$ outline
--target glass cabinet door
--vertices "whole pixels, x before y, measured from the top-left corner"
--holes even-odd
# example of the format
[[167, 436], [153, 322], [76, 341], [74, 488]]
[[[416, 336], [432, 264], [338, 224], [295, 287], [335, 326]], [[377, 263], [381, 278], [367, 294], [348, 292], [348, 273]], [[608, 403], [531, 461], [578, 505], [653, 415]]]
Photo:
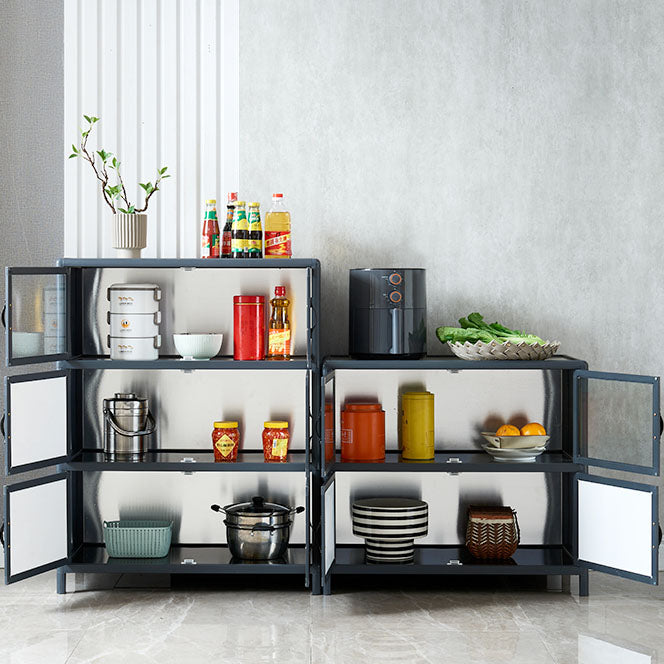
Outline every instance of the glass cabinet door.
[[6, 305], [3, 321], [6, 327], [6, 359], [9, 366], [24, 364], [56, 361], [70, 358], [69, 301], [69, 268], [10, 268], [6, 272]]
[[660, 377], [576, 370], [574, 374], [573, 395], [574, 402], [573, 443], [575, 461], [586, 465], [651, 475], [659, 475], [659, 453], [661, 430], [660, 405]]

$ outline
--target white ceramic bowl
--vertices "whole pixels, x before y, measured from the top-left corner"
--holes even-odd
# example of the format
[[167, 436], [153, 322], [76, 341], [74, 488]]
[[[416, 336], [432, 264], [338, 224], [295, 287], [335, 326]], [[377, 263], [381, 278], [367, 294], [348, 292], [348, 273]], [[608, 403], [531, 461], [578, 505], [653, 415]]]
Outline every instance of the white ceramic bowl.
[[196, 333], [173, 334], [174, 344], [179, 354], [185, 359], [190, 359], [201, 360], [213, 358], [220, 352], [223, 340], [223, 334], [213, 333], [196, 334]]

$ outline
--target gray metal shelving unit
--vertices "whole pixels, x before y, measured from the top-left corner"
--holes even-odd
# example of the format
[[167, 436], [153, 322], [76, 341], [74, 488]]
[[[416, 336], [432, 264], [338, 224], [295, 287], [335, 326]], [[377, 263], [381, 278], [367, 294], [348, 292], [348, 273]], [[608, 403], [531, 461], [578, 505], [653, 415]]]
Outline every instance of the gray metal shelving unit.
[[[316, 523], [319, 489], [317, 445], [313, 445], [318, 407], [319, 357], [320, 265], [316, 259], [269, 260], [187, 259], [96, 260], [64, 259], [55, 268], [6, 268], [7, 303], [3, 318], [7, 328], [6, 361], [11, 366], [56, 362], [58, 370], [7, 377], [7, 413], [3, 419], [8, 477], [38, 468], [56, 467], [55, 473], [39, 479], [13, 483], [5, 487], [5, 577], [8, 584], [57, 568], [59, 593], [66, 591], [66, 573], [139, 573], [282, 574], [301, 575], [314, 593], [320, 592], [319, 548], [312, 546], [312, 523]], [[177, 356], [171, 340], [172, 331], [224, 331], [224, 349], [232, 349], [232, 295], [258, 293], [270, 297], [276, 284], [286, 284], [292, 301], [294, 358], [289, 361], [237, 362], [227, 355], [207, 361], [184, 361]], [[270, 500], [301, 502], [307, 511], [295, 522], [287, 555], [279, 561], [249, 563], [232, 559], [225, 544], [225, 528], [208, 506], [246, 500], [259, 491]], [[106, 338], [106, 287], [113, 282], [154, 282], [162, 286], [162, 347], [158, 361], [118, 361], [109, 359]], [[125, 388], [148, 395], [157, 412], [158, 431], [143, 462], [108, 461], [102, 451], [101, 399]], [[119, 517], [141, 517], [174, 519], [173, 547], [165, 559], [109, 559], [101, 537], [101, 522]], [[209, 439], [213, 419], [220, 419], [221, 412], [245, 423], [243, 445], [236, 464], [215, 463]], [[291, 420], [291, 450], [286, 463], [264, 463], [259, 433], [263, 420], [277, 417]]]
[[[659, 542], [657, 487], [589, 473], [588, 467], [658, 476], [661, 427], [658, 377], [591, 372], [584, 361], [560, 355], [545, 361], [467, 361], [452, 357], [429, 357], [418, 360], [358, 360], [330, 357], [322, 363], [320, 421], [325, 422], [326, 403], [332, 415], [320, 440], [321, 474], [321, 582], [324, 594], [330, 594], [333, 578], [342, 575], [472, 575], [578, 575], [580, 595], [587, 595], [589, 568], [649, 583], [657, 583], [657, 554]], [[400, 496], [425, 500], [429, 503], [429, 535], [416, 543], [415, 561], [408, 564], [374, 564], [366, 562], [363, 541], [352, 534], [351, 501], [374, 496]], [[464, 547], [465, 509], [470, 504], [507, 504], [517, 510], [523, 542], [509, 561], [478, 561]], [[340, 409], [346, 401], [379, 401], [386, 412], [386, 460], [360, 463], [340, 459]], [[435, 394], [436, 456], [431, 462], [406, 462], [399, 457], [398, 442], [399, 393], [408, 389], [427, 389]], [[551, 437], [547, 451], [533, 463], [497, 463], [480, 448], [480, 431], [515, 416], [544, 423]], [[335, 453], [325, 452], [325, 438], [331, 434]]]

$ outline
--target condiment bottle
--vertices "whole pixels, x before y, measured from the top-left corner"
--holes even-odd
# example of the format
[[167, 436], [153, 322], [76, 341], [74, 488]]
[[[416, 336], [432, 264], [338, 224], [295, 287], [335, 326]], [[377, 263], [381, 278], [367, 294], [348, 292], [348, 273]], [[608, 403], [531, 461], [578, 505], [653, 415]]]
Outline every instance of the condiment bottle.
[[289, 300], [285, 297], [286, 291], [284, 286], [275, 286], [275, 297], [271, 300], [272, 310], [269, 323], [268, 336], [268, 359], [281, 360], [288, 360], [291, 356], [291, 328], [288, 314]]
[[237, 201], [235, 204], [231, 235], [232, 253], [232, 258], [246, 258], [248, 246], [248, 227], [246, 213], [246, 205], [244, 201]]
[[288, 462], [287, 456], [288, 452], [289, 436], [288, 422], [284, 421], [266, 421], [264, 424], [264, 430], [262, 435], [263, 443], [264, 457], [266, 462]]
[[227, 205], [226, 222], [223, 229], [222, 235], [221, 258], [232, 258], [232, 226], [235, 204], [237, 200], [237, 192], [230, 192], [228, 195]]
[[219, 421], [214, 423], [212, 437], [215, 462], [233, 462], [237, 460], [240, 438], [238, 423], [237, 421]]
[[291, 221], [290, 214], [285, 208], [283, 201], [283, 194], [279, 193], [272, 194], [272, 206], [265, 218], [265, 258], [289, 258], [292, 256], [291, 238]]
[[263, 237], [260, 214], [259, 202], [249, 202], [248, 225], [248, 258], [263, 258]]
[[202, 245], [201, 258], [220, 258], [220, 237], [219, 228], [216, 211], [216, 199], [208, 199], [206, 202], [206, 208], [202, 233]]

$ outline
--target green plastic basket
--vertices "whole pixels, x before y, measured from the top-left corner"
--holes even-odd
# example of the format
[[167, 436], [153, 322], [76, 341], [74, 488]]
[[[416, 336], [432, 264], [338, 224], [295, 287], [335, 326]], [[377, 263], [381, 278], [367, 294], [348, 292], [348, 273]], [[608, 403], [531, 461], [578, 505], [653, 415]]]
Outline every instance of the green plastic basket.
[[103, 521], [103, 528], [104, 540], [109, 557], [130, 558], [161, 558], [168, 554], [171, 543], [173, 521], [141, 520], [119, 520], [117, 521]]

